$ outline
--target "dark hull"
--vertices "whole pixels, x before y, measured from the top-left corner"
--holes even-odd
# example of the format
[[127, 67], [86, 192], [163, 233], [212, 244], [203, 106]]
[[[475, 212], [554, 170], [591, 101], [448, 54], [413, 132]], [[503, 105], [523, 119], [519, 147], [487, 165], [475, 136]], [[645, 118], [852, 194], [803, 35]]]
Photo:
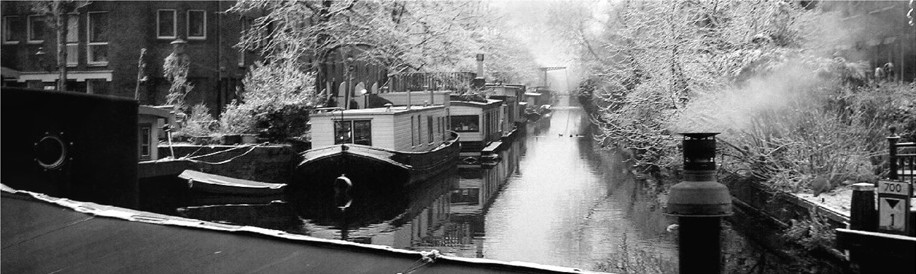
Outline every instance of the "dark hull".
[[357, 145], [334, 146], [310, 150], [302, 153], [303, 160], [297, 167], [294, 173], [293, 184], [328, 185], [337, 177], [344, 174], [353, 181], [354, 186], [361, 182], [370, 181], [378, 181], [393, 182], [405, 186], [425, 180], [442, 172], [453, 166], [457, 160], [460, 149], [457, 134], [453, 134], [452, 139], [437, 148], [427, 152], [409, 152], [393, 151], [369, 146]]

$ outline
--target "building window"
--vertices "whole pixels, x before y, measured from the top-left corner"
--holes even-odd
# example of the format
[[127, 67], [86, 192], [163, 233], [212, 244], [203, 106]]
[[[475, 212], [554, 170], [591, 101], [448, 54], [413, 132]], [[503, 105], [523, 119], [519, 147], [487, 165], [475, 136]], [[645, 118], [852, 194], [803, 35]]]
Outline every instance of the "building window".
[[45, 30], [45, 16], [34, 15], [30, 15], [28, 18], [28, 43], [42, 43], [44, 38]]
[[[245, 35], [249, 30], [252, 24], [253, 20], [253, 19], [246, 17], [241, 17], [240, 20], [240, 25], [241, 27], [240, 32], [241, 36], [240, 39], [244, 39]], [[245, 67], [245, 59], [246, 51], [245, 49], [241, 49], [238, 54], [238, 66], [241, 67]]]
[[173, 39], [177, 38], [177, 23], [176, 10], [157, 10], [157, 39]]
[[427, 121], [428, 123], [428, 129], [427, 127], [429, 143], [433, 143], [434, 139], [434, 132], [433, 121], [433, 117], [429, 116], [428, 117]]
[[479, 115], [457, 115], [451, 117], [452, 130], [458, 132], [479, 132]]
[[89, 12], [87, 18], [88, 18], [87, 29], [87, 47], [88, 65], [107, 65], [108, 61], [109, 27], [109, 18], [107, 12]]
[[353, 121], [334, 121], [335, 144], [343, 144], [350, 143], [371, 146], [371, 120], [355, 120]]
[[206, 12], [203, 10], [189, 10], [187, 13], [187, 35], [189, 40], [202, 40], [206, 39], [206, 25], [207, 21]]
[[140, 156], [141, 160], [150, 160], [151, 150], [151, 126], [147, 125], [141, 125], [140, 130]]
[[66, 39], [67, 57], [67, 66], [74, 66], [78, 65], [78, 44], [79, 40], [78, 39], [79, 35], [78, 28], [79, 14], [70, 14], [67, 18], [67, 27], [68, 31]]
[[2, 24], [3, 24], [2, 33], [3, 31], [3, 44], [17, 44], [20, 42], [22, 33], [21, 20], [19, 16], [4, 16]]

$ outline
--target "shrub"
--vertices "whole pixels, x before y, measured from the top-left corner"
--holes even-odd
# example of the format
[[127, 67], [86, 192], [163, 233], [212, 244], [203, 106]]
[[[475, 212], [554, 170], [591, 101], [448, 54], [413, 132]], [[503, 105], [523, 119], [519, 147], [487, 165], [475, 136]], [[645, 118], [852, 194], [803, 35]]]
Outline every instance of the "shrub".
[[257, 133], [256, 126], [256, 121], [253, 110], [251, 110], [249, 105], [240, 104], [236, 101], [234, 101], [225, 107], [227, 108], [220, 117], [220, 128], [222, 133], [227, 134], [252, 134]]
[[307, 134], [308, 115], [319, 98], [314, 89], [314, 79], [313, 75], [303, 72], [294, 64], [276, 62], [269, 64], [257, 63], [251, 67], [249, 73], [243, 81], [246, 90], [242, 93], [242, 103], [233, 102], [220, 119], [224, 132], [231, 133], [257, 133], [272, 140], [301, 137]]
[[209, 109], [203, 104], [198, 104], [191, 109], [191, 113], [184, 121], [180, 121], [181, 127], [178, 131], [179, 136], [210, 136], [214, 131], [218, 130], [219, 124], [209, 113]]

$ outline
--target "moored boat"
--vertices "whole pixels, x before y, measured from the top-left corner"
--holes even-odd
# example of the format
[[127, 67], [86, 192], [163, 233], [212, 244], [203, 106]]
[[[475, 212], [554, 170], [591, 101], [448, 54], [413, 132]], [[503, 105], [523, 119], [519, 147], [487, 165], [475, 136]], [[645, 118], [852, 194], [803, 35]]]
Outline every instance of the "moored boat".
[[218, 194], [241, 195], [256, 195], [261, 196], [282, 194], [287, 184], [268, 183], [239, 179], [191, 170], [185, 170], [177, 177], [187, 180], [189, 189], [204, 192]]
[[500, 128], [500, 108], [504, 101], [491, 99], [469, 100], [453, 97], [451, 103], [451, 128], [460, 135], [461, 143], [461, 152], [460, 156], [465, 164], [476, 164], [480, 162], [480, 157], [483, 149], [491, 145], [492, 142], [499, 141], [503, 134]]
[[421, 181], [440, 173], [455, 164], [460, 148], [457, 134], [448, 130], [447, 123], [447, 108], [441, 105], [436, 106], [424, 106], [376, 108], [325, 112], [312, 115], [312, 141], [315, 148], [302, 153], [303, 160], [298, 164], [294, 174], [294, 184], [328, 184], [343, 174], [353, 180], [355, 184], [362, 181], [380, 181], [381, 177], [386, 181], [402, 182], [405, 186]]

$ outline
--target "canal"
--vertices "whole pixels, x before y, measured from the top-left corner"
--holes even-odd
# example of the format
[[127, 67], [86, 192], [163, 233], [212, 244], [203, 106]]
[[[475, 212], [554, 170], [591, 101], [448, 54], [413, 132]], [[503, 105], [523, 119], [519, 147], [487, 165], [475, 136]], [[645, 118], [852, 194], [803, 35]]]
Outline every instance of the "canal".
[[[569, 97], [561, 97], [551, 116], [528, 126], [526, 133], [504, 147], [496, 164], [478, 165], [461, 165], [437, 177], [406, 189], [390, 189], [354, 194], [350, 207], [341, 212], [328, 197], [314, 197], [308, 193], [294, 193], [267, 199], [212, 197], [188, 192], [181, 182], [174, 182], [171, 187], [157, 187], [157, 193], [148, 193], [146, 210], [223, 223], [257, 226], [330, 239], [336, 239], [416, 250], [435, 250], [449, 255], [535, 263], [614, 272], [651, 273], [677, 273], [676, 233], [668, 232], [667, 227], [674, 221], [664, 215], [659, 195], [666, 186], [646, 180], [637, 180], [616, 153], [595, 148], [589, 130], [589, 122], [581, 108], [569, 105]], [[759, 251], [727, 226], [724, 235], [727, 270], [756, 268]], [[395, 186], [379, 175], [379, 182]]]

